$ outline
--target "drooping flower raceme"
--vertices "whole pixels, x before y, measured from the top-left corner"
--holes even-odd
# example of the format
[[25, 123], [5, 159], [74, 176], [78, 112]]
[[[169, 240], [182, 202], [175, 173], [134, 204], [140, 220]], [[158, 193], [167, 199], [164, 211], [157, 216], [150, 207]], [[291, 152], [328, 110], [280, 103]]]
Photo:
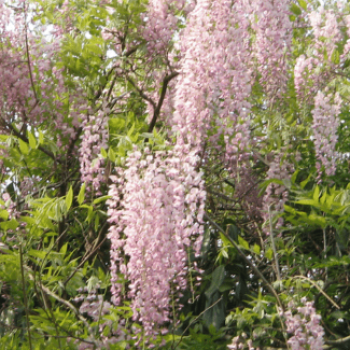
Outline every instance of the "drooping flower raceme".
[[148, 50], [151, 55], [166, 55], [169, 47], [169, 42], [173, 39], [174, 33], [177, 28], [179, 17], [175, 15], [181, 10], [187, 8], [185, 0], [150, 0], [147, 7], [147, 11], [144, 15], [145, 26], [142, 27], [142, 36], [146, 41]]
[[291, 0], [256, 0], [251, 3], [252, 8], [251, 15], [252, 27], [256, 33], [256, 38], [254, 44], [254, 53], [258, 64], [258, 68], [261, 74], [261, 81], [264, 86], [266, 91], [270, 96], [273, 94], [279, 96], [285, 90], [288, 77], [287, 68], [288, 49], [292, 39], [292, 23], [289, 18], [290, 12], [289, 8]]
[[315, 98], [315, 106], [312, 112], [313, 118], [313, 122], [312, 126], [316, 157], [318, 161], [316, 165], [318, 172], [318, 178], [320, 178], [322, 173], [322, 166], [327, 176], [334, 175], [336, 168], [336, 163], [337, 157], [335, 149], [337, 138], [337, 131], [340, 121], [338, 117], [339, 113], [340, 113], [341, 99], [338, 93], [335, 96], [333, 104], [330, 97], [319, 91]]
[[317, 314], [312, 302], [307, 302], [305, 298], [301, 300], [304, 305], [296, 308], [293, 303], [289, 303], [289, 310], [284, 313], [286, 328], [287, 332], [293, 336], [288, 339], [287, 343], [291, 348], [291, 350], [322, 350], [324, 343], [324, 332], [323, 328], [320, 324], [321, 316]]
[[[263, 198], [263, 217], [266, 224], [270, 220], [272, 220], [273, 216], [284, 211], [284, 205], [288, 198], [288, 192], [284, 185], [275, 183], [270, 183], [267, 187], [266, 191]], [[283, 180], [289, 177], [293, 172], [293, 168], [292, 164], [288, 162], [288, 159], [282, 159], [281, 154], [283, 154], [282, 152], [280, 153], [271, 155], [269, 167], [266, 178], [271, 179]], [[276, 228], [281, 227], [283, 223], [283, 219], [280, 217], [277, 223]], [[270, 229], [270, 225], [265, 227], [264, 233], [271, 234]]]
[[98, 193], [100, 185], [104, 178], [104, 170], [103, 168], [104, 160], [100, 155], [101, 148], [107, 148], [108, 132], [108, 117], [109, 109], [105, 106], [102, 110], [98, 111], [97, 116], [84, 116], [82, 141], [79, 152], [80, 156], [81, 178], [84, 183], [91, 184], [94, 190]]
[[250, 95], [253, 78], [251, 69], [247, 64], [250, 56], [249, 41], [250, 35], [248, 31], [249, 22], [245, 15], [249, 10], [245, 1], [240, 0], [233, 3], [229, 1], [220, 2], [203, 0], [197, 2], [195, 9], [190, 13], [187, 26], [181, 37], [180, 47], [182, 54], [181, 66], [174, 101], [173, 132], [178, 134], [177, 145], [185, 144], [197, 149], [198, 155], [202, 152], [205, 141], [209, 138], [211, 144], [215, 146], [223, 135], [226, 147], [226, 151], [222, 159], [230, 170], [235, 167], [242, 151], [247, 147], [249, 139], [249, 119], [250, 105], [246, 98]]
[[297, 94], [301, 98], [307, 98], [317, 93], [318, 89], [323, 89], [327, 82], [334, 77], [334, 74], [347, 57], [350, 49], [350, 44], [345, 45], [342, 55], [339, 58], [339, 52], [337, 52], [337, 43], [345, 39], [340, 28], [342, 24], [338, 22], [338, 15], [332, 10], [326, 10], [322, 9], [318, 11], [312, 11], [308, 16], [308, 21], [311, 26], [314, 37], [310, 48], [305, 55], [298, 56], [294, 69], [294, 82]]
[[111, 178], [115, 183], [111, 187], [109, 194], [113, 197], [109, 202], [109, 221], [112, 225], [109, 234], [112, 244], [112, 275], [114, 302], [119, 303], [122, 296], [123, 286], [118, 274], [123, 274], [125, 279], [129, 280], [127, 297], [131, 299], [135, 318], [142, 322], [146, 335], [153, 335], [157, 330], [159, 325], [169, 320], [169, 307], [173, 285], [176, 290], [182, 291], [186, 286], [186, 270], [188, 249], [197, 238], [195, 249], [198, 255], [201, 242], [202, 228], [197, 221], [203, 217], [203, 204], [198, 208], [199, 203], [204, 203], [205, 193], [202, 187], [201, 173], [196, 172], [194, 166], [197, 162], [196, 156], [189, 153], [183, 161], [176, 157], [176, 153], [171, 151], [152, 153], [146, 149], [143, 156], [139, 150], [135, 149], [127, 158], [123, 179], [116, 176]]

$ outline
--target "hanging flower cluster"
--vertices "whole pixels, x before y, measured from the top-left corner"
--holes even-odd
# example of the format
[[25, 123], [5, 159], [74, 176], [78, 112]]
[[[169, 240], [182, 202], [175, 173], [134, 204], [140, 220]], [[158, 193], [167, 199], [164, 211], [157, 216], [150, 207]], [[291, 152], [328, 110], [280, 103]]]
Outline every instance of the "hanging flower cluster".
[[288, 51], [292, 38], [292, 23], [289, 18], [290, 14], [289, 8], [290, 4], [289, 0], [257, 0], [251, 2], [251, 14], [252, 28], [256, 31], [256, 36], [254, 44], [254, 52], [258, 68], [261, 74], [260, 82], [264, 85], [267, 94], [281, 96], [286, 87], [288, 78], [287, 66], [286, 62], [289, 55]]
[[298, 57], [294, 68], [294, 82], [297, 94], [301, 98], [307, 98], [311, 96], [324, 86], [327, 81], [329, 81], [348, 55], [350, 48], [349, 44], [345, 46], [341, 57], [336, 53], [337, 43], [344, 39], [341, 29], [341, 23], [338, 23], [338, 15], [332, 10], [322, 10], [318, 11], [314, 11], [309, 14], [308, 19], [311, 26], [314, 37], [310, 48], [307, 55], [302, 55]]
[[93, 189], [98, 195], [100, 186], [104, 179], [104, 160], [100, 154], [102, 148], [107, 149], [108, 134], [108, 116], [110, 109], [105, 105], [102, 110], [98, 111], [97, 116], [92, 115], [90, 116], [84, 116], [82, 141], [79, 152], [80, 156], [79, 158], [80, 162], [81, 180], [87, 184], [91, 184]]
[[282, 314], [285, 318], [286, 329], [289, 334], [292, 334], [292, 337], [288, 339], [287, 343], [291, 348], [291, 350], [322, 350], [324, 343], [324, 332], [323, 328], [320, 324], [321, 316], [317, 314], [312, 302], [307, 302], [305, 297], [301, 299], [303, 306], [295, 307], [293, 302], [289, 304], [289, 310]]
[[249, 39], [249, 22], [245, 15], [248, 11], [246, 1], [236, 1], [233, 5], [229, 0], [222, 3], [202, 0], [197, 2], [197, 6], [189, 15], [188, 24], [181, 37], [180, 49], [182, 53], [181, 75], [178, 79], [174, 101], [175, 112], [173, 119], [173, 131], [179, 134], [177, 144], [185, 143], [197, 148], [200, 154], [209, 132], [210, 141], [212, 145], [218, 144], [220, 137], [224, 136], [226, 151], [224, 158], [229, 169], [235, 167], [241, 152], [246, 149], [249, 139], [249, 117], [250, 105], [247, 101], [252, 85], [252, 70], [246, 65], [250, 58]]
[[[270, 222], [275, 215], [284, 211], [284, 205], [288, 199], [288, 192], [284, 185], [275, 183], [270, 183], [267, 188], [263, 197], [263, 212], [262, 216], [263, 216], [265, 223]], [[284, 152], [279, 152], [281, 153], [271, 155], [269, 166], [266, 178], [271, 179], [283, 180], [289, 177], [294, 170], [292, 164], [288, 162], [288, 159], [282, 159], [281, 155]], [[283, 223], [283, 219], [279, 218], [277, 223], [276, 228], [281, 227]], [[270, 229], [268, 225], [265, 229], [265, 233], [270, 234]]]
[[142, 37], [146, 40], [149, 53], [153, 55], [167, 55], [170, 41], [173, 39], [174, 34], [178, 27], [179, 18], [175, 15], [182, 10], [185, 10], [185, 14], [191, 7], [187, 6], [185, 0], [168, 1], [166, 0], [150, 0], [147, 7], [147, 11], [144, 15], [143, 18], [145, 25], [142, 29]]
[[322, 166], [327, 176], [335, 175], [337, 155], [335, 150], [335, 146], [337, 142], [337, 135], [336, 135], [340, 121], [338, 117], [340, 113], [341, 103], [342, 102], [339, 93], [335, 95], [334, 101], [332, 104], [330, 97], [321, 92], [318, 92], [315, 98], [315, 107], [312, 112], [313, 118], [313, 122], [312, 126], [316, 157], [318, 161], [316, 165], [318, 172], [318, 178], [319, 180], [322, 174]]
[[191, 152], [182, 159], [177, 157], [174, 151], [151, 153], [148, 149], [144, 149], [144, 155], [136, 148], [127, 158], [125, 171], [122, 178], [115, 176], [111, 178], [116, 183], [111, 186], [109, 194], [113, 197], [108, 201], [109, 207], [109, 221], [112, 225], [109, 234], [112, 244], [112, 275], [114, 302], [119, 303], [121, 299], [123, 290], [123, 282], [118, 274], [123, 274], [125, 279], [129, 281], [127, 297], [131, 299], [135, 318], [142, 322], [146, 335], [151, 335], [156, 332], [157, 326], [169, 320], [169, 308], [172, 292], [176, 299], [180, 293], [174, 293], [185, 289], [188, 251], [196, 239], [195, 252], [199, 253], [203, 228], [200, 224], [203, 216], [205, 194], [200, 173], [194, 170], [198, 160]]

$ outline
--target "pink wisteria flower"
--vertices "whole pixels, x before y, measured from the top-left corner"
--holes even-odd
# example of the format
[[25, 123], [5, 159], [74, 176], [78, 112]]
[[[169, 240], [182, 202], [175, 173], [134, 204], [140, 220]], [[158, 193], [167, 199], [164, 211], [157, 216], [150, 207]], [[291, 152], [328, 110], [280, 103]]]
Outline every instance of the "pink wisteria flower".
[[293, 302], [289, 303], [289, 310], [281, 314], [285, 317], [286, 331], [293, 336], [288, 339], [287, 343], [291, 348], [291, 350], [322, 350], [324, 343], [324, 328], [320, 325], [321, 317], [317, 314], [312, 302], [308, 302], [305, 298], [301, 298], [302, 306], [296, 307]]
[[79, 152], [80, 156], [79, 158], [80, 162], [81, 180], [92, 187], [93, 190], [99, 194], [100, 185], [104, 179], [104, 160], [100, 153], [101, 153], [101, 148], [107, 149], [108, 133], [108, 114], [110, 110], [105, 104], [100, 111], [99, 110], [96, 116], [83, 116], [83, 131], [82, 140]]
[[340, 123], [338, 116], [340, 113], [341, 103], [341, 99], [338, 93], [335, 96], [334, 101], [331, 101], [330, 97], [319, 91], [315, 98], [315, 107], [312, 112], [313, 118], [313, 122], [312, 126], [313, 130], [313, 141], [314, 141], [316, 157], [318, 161], [316, 165], [318, 172], [318, 179], [320, 179], [322, 174], [322, 166], [327, 176], [335, 175], [337, 156], [335, 147], [338, 139], [337, 134], [338, 127]]
[[114, 182], [109, 193], [113, 198], [108, 201], [109, 207], [109, 221], [112, 225], [109, 234], [112, 244], [111, 256], [112, 260], [112, 290], [114, 303], [119, 303], [123, 297], [123, 278], [129, 281], [127, 297], [131, 299], [134, 318], [142, 322], [146, 335], [152, 335], [159, 330], [160, 325], [170, 320], [169, 307], [172, 294], [177, 300], [180, 292], [187, 287], [187, 274], [188, 251], [193, 245], [197, 254], [199, 254], [203, 229], [201, 224], [203, 216], [205, 193], [201, 176], [195, 169], [196, 159], [192, 154], [188, 154], [182, 159], [177, 157], [176, 153], [171, 151], [151, 153], [147, 148], [143, 154], [136, 148], [128, 156], [125, 169], [121, 177], [111, 177]]

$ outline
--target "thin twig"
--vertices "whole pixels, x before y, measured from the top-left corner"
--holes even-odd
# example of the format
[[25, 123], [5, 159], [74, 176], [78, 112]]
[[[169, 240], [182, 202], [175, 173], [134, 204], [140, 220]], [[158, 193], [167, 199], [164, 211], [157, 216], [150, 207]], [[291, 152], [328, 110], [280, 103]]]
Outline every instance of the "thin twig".
[[85, 256], [81, 262], [71, 274], [64, 282], [64, 285], [68, 285], [67, 284], [70, 280], [75, 274], [84, 264], [95, 252], [99, 250], [99, 249], [105, 241], [106, 241], [107, 237], [104, 237], [102, 241], [93, 249], [86, 255]]
[[276, 291], [273, 287], [267, 280], [257, 267], [250, 261], [238, 245], [218, 224], [211, 219], [207, 213], [205, 213], [204, 216], [210, 223], [225, 236], [236, 249], [238, 252], [243, 258], [247, 263], [260, 278], [275, 297], [281, 309], [284, 310], [284, 307]]
[[341, 307], [326, 294], [316, 283], [307, 277], [306, 277], [302, 275], [298, 275], [293, 277], [294, 279], [299, 278], [304, 279], [310, 282], [315, 288], [319, 290], [319, 292], [325, 296], [331, 303], [334, 306], [338, 309], [341, 309]]
[[185, 329], [182, 334], [180, 339], [173, 349], [176, 349], [182, 341], [184, 335], [191, 326], [196, 322], [197, 322], [200, 317], [206, 312], [212, 308], [222, 300], [223, 296], [222, 295], [219, 299], [206, 309], [201, 312]]
[[350, 340], [350, 334], [349, 336], [335, 340], [325, 340], [326, 343], [332, 345], [341, 344], [347, 342], [349, 342]]

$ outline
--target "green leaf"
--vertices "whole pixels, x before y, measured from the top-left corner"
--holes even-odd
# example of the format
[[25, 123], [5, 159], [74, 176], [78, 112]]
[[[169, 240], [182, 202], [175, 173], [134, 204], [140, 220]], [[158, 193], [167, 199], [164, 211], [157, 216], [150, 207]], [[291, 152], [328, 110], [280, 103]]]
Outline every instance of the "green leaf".
[[111, 198], [112, 198], [112, 196], [106, 195], [101, 197], [100, 197], [94, 200], [93, 202], [94, 206], [95, 204], [99, 204], [99, 203]]
[[223, 247], [225, 248], [226, 247], [233, 247], [233, 245], [230, 241], [224, 234], [220, 232], [219, 235], [220, 233], [220, 239], [221, 239], [223, 243]]
[[127, 136], [129, 136], [131, 139], [131, 137], [134, 132], [135, 128], [135, 124], [134, 122], [129, 130], [128, 129]]
[[68, 212], [72, 204], [73, 196], [73, 192], [72, 185], [69, 190], [67, 195], [66, 196], [65, 202], [66, 204], [66, 208], [67, 212]]
[[212, 279], [211, 284], [209, 288], [205, 293], [206, 297], [209, 299], [220, 287], [224, 280], [225, 276], [225, 269], [224, 265], [221, 265], [217, 267], [212, 274]]
[[89, 223], [90, 223], [94, 215], [93, 207], [85, 204], [84, 204], [80, 206], [82, 207], [80, 208], [84, 208], [88, 209], [88, 213], [86, 218], [85, 221]]
[[111, 118], [109, 121], [109, 125], [111, 129], [114, 129], [119, 130], [123, 128], [124, 128], [125, 124], [125, 120], [121, 118]]
[[99, 223], [99, 215], [96, 215], [95, 218], [95, 231], [98, 231]]
[[88, 280], [87, 283], [86, 287], [87, 287], [89, 293], [91, 293], [91, 291], [95, 289], [99, 283], [99, 279], [95, 276], [91, 276]]
[[77, 199], [77, 200], [80, 206], [84, 201], [85, 197], [85, 190], [86, 186], [85, 182], [84, 182], [80, 189]]
[[317, 205], [319, 201], [320, 192], [320, 189], [318, 185], [316, 185], [313, 195], [313, 200], [314, 200]]
[[301, 188], [304, 189], [305, 187], [309, 182], [311, 177], [311, 173], [310, 173], [306, 180], [302, 181], [300, 184]]
[[140, 134], [141, 137], [146, 138], [151, 140], [155, 138], [155, 137], [153, 133], [144, 132]]
[[291, 213], [294, 214], [296, 213], [296, 211], [293, 207], [287, 206], [289, 205], [284, 204], [284, 208], [285, 212]]
[[[214, 325], [216, 329], [218, 329], [224, 324], [225, 320], [225, 309], [223, 300], [222, 300], [217, 303], [216, 303], [214, 307], [210, 307], [219, 300], [220, 296], [219, 292], [217, 292], [213, 294], [213, 295], [210, 299], [206, 301], [205, 306], [206, 311], [203, 316], [203, 320], [204, 322], [207, 326], [208, 327], [212, 324]], [[216, 346], [215, 349], [217, 348]]]
[[104, 159], [105, 159], [109, 156], [108, 155], [105, 149], [103, 148], [101, 148], [101, 154]]
[[304, 0], [298, 0], [298, 2], [300, 6], [300, 7], [306, 11], [307, 9], [307, 2]]
[[37, 143], [35, 138], [33, 134], [29, 131], [28, 132], [28, 136], [29, 144], [32, 149], [36, 149], [37, 147]]
[[344, 318], [346, 316], [346, 312], [338, 310], [335, 311], [330, 314], [330, 317], [337, 319]]
[[294, 203], [298, 204], [309, 205], [313, 206], [317, 206], [317, 202], [316, 202], [312, 199], [301, 199], [303, 200], [299, 200]]
[[28, 255], [33, 257], [38, 258], [42, 260], [45, 259], [46, 255], [46, 252], [38, 250], [29, 250], [28, 253]]
[[301, 10], [296, 4], [292, 3], [290, 7], [291, 12], [298, 16], [299, 14], [300, 16], [302, 12]]
[[6, 231], [7, 230], [15, 230], [19, 225], [19, 224], [15, 219], [11, 219], [10, 221], [1, 222], [0, 224], [0, 228]]
[[102, 335], [106, 337], [109, 336], [110, 332], [110, 328], [107, 324], [107, 326], [105, 326], [102, 332]]
[[332, 193], [328, 196], [327, 195], [326, 202], [327, 207], [332, 208], [334, 202], [335, 194], [334, 192]]
[[349, 67], [350, 65], [350, 59], [346, 59], [344, 63], [342, 68], [344, 69]]
[[323, 228], [327, 227], [326, 226], [326, 219], [324, 217], [317, 215], [313, 213], [311, 213], [308, 217], [308, 221], [313, 224], [317, 226], [321, 226]]
[[27, 143], [20, 139], [18, 139], [19, 144], [19, 148], [20, 150], [23, 155], [28, 155], [29, 151], [29, 148]]
[[111, 161], [112, 162], [114, 163], [116, 161], [116, 157], [115, 153], [111, 147], [110, 149], [109, 147], [108, 156]]
[[296, 170], [293, 174], [291, 178], [291, 183], [294, 184], [295, 184], [296, 178], [297, 180], [297, 175], [299, 174], [299, 170]]
[[61, 247], [60, 252], [61, 253], [64, 255], [65, 255], [67, 251], [68, 243], [67, 242]]
[[240, 236], [238, 236], [238, 239], [239, 245], [243, 247], [244, 249], [249, 250], [249, 245], [247, 241], [245, 240]]
[[335, 64], [338, 65], [340, 63], [340, 59], [339, 52], [338, 50], [334, 50], [331, 57], [331, 61]]
[[259, 245], [255, 243], [253, 247], [253, 252], [258, 255], [260, 254], [261, 249]]
[[44, 143], [44, 136], [41, 130], [39, 130], [39, 143], [40, 145]]
[[273, 251], [270, 247], [265, 253], [265, 257], [269, 260], [272, 260], [273, 258]]
[[86, 276], [89, 266], [89, 265], [88, 261], [86, 261], [83, 267], [82, 272], [83, 276]]
[[321, 206], [322, 204], [323, 206], [327, 197], [327, 192], [326, 189], [320, 199]]
[[4, 220], [8, 220], [9, 214], [7, 210], [3, 209], [1, 210], [0, 211], [0, 218]]

